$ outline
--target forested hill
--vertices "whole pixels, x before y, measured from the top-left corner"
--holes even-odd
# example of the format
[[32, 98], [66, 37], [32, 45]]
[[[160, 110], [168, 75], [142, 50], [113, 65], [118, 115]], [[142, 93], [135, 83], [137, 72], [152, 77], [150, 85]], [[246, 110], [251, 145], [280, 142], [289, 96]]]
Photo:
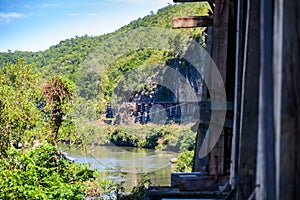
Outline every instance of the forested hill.
[[[18, 58], [19, 58], [28, 63], [32, 63], [41, 69], [42, 74], [46, 77], [58, 74], [66, 76], [72, 80], [80, 68], [83, 61], [86, 60], [95, 47], [107, 40], [115, 37], [123, 33], [142, 27], [157, 27], [171, 29], [172, 17], [181, 16], [202, 15], [206, 15], [208, 7], [207, 4], [202, 3], [184, 4], [169, 5], [159, 10], [155, 13], [152, 12], [146, 16], [133, 21], [129, 24], [120, 28], [115, 32], [99, 36], [76, 36], [73, 38], [61, 41], [59, 44], [55, 45], [44, 51], [36, 52], [30, 52], [16, 51], [12, 53], [0, 53], [0, 67], [4, 65], [7, 62], [13, 62]], [[191, 33], [194, 37], [200, 33], [200, 29], [190, 30], [181, 30]]]
[[[179, 107], [179, 95], [199, 94], [197, 86], [201, 86], [200, 75], [190, 64], [180, 56], [189, 44], [193, 44], [191, 38], [201, 41], [203, 28], [171, 30], [172, 16], [207, 15], [209, 5], [202, 3], [170, 5], [140, 19], [135, 20], [114, 32], [99, 36], [80, 36], [62, 41], [46, 50], [38, 52], [25, 52], [21, 51], [0, 53], [0, 195], [0, 199], [84, 199], [92, 196], [102, 188], [101, 195], [118, 196], [124, 188], [122, 183], [115, 183], [111, 180], [103, 180], [103, 176], [95, 170], [90, 170], [91, 165], [79, 165], [69, 162], [57, 148], [61, 142], [68, 142], [70, 146], [74, 145], [90, 155], [94, 152], [94, 145], [116, 145], [187, 152], [180, 155], [177, 170], [191, 169], [195, 137], [195, 133], [190, 130], [190, 125], [185, 126]], [[187, 80], [195, 90], [190, 93], [184, 92]], [[138, 196], [142, 197], [145, 190], [143, 182], [138, 188]], [[151, 102], [153, 110], [148, 106], [139, 106], [142, 101]], [[188, 123], [194, 123], [190, 120], [195, 112], [190, 115], [185, 115]], [[172, 69], [178, 76], [173, 76], [165, 69]], [[23, 145], [19, 151], [11, 147], [12, 143], [16, 147]], [[128, 196], [123, 199], [137, 199], [136, 196]], [[167, 85], [159, 81], [164, 77]], [[164, 108], [157, 102], [166, 103]], [[122, 169], [112, 165], [112, 169]], [[169, 87], [175, 88], [173, 94]], [[177, 85], [174, 80], [181, 80]]]

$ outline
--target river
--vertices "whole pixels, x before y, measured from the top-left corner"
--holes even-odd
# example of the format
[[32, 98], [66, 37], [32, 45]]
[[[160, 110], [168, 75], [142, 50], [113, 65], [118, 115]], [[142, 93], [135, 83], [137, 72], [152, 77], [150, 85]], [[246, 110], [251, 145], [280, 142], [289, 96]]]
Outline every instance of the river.
[[141, 175], [148, 173], [147, 179], [148, 179], [155, 185], [165, 186], [170, 185], [170, 180], [171, 172], [174, 167], [170, 162], [171, 157], [177, 157], [177, 153], [173, 152], [165, 151], [158, 151], [147, 149], [136, 148], [128, 147], [106, 146], [96, 146], [90, 147], [84, 152], [80, 150], [71, 150], [66, 148], [66, 146], [60, 147], [65, 150], [71, 158], [75, 158], [75, 162], [80, 163], [85, 163], [89, 162], [92, 169], [96, 168], [100, 174], [101, 179], [106, 179], [111, 180], [115, 182], [125, 181], [124, 186], [126, 191], [130, 191], [132, 187], [137, 185], [139, 180], [141, 180]]

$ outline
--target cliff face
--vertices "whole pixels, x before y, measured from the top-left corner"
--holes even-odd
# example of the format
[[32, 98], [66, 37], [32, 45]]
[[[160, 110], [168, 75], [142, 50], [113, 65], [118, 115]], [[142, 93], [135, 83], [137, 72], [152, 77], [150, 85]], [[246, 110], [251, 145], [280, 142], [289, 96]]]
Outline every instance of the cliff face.
[[107, 117], [117, 117], [116, 123], [124, 124], [129, 123], [139, 123], [144, 124], [149, 122], [154, 123], [163, 124], [176, 123], [180, 124], [191, 123], [195, 117], [199, 112], [199, 102], [201, 99], [202, 92], [205, 85], [200, 74], [194, 66], [182, 58], [174, 58], [167, 61], [162, 72], [156, 75], [148, 84], [131, 94], [123, 109], [115, 110], [108, 108]]

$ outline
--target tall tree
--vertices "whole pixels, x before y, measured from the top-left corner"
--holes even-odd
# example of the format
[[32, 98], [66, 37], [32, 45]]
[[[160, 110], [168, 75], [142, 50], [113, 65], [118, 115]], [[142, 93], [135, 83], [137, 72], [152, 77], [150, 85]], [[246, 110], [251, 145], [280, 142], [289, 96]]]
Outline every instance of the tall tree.
[[63, 79], [59, 77], [54, 77], [48, 81], [44, 87], [43, 92], [43, 94], [46, 99], [47, 104], [46, 109], [49, 113], [48, 126], [50, 134], [50, 137], [48, 137], [48, 141], [52, 143], [55, 147], [57, 145], [58, 137], [59, 130], [62, 124], [71, 108], [71, 101], [73, 98], [74, 84], [71, 82]]

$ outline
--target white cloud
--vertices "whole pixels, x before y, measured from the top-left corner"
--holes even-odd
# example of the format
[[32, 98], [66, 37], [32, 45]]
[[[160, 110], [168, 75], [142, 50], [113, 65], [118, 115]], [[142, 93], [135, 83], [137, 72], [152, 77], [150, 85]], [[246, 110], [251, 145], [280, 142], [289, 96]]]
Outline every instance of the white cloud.
[[5, 13], [1, 12], [0, 12], [0, 22], [9, 22], [13, 20], [14, 19], [22, 18], [26, 16], [20, 13], [12, 12]]
[[38, 7], [44, 8], [55, 7], [59, 7], [63, 5], [61, 4], [51, 4], [45, 3], [47, 4], [43, 4], [40, 6]]

